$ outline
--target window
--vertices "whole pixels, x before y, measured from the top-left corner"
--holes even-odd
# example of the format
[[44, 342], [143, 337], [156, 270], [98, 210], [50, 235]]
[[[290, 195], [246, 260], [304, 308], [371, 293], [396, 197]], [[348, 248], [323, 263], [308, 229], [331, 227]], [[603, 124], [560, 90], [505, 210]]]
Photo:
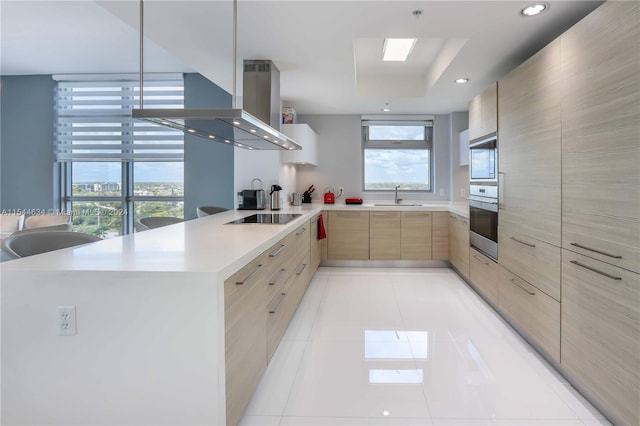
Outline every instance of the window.
[[[93, 234], [105, 238], [132, 232], [134, 220], [147, 216], [168, 216], [183, 217], [184, 193], [183, 133], [145, 122], [139, 122], [131, 118], [131, 109], [139, 105], [139, 85], [137, 79], [115, 78], [111, 80], [86, 76], [54, 76], [58, 82], [55, 95], [55, 156], [60, 169], [60, 183], [63, 210], [71, 212], [74, 230]], [[144, 105], [151, 105], [155, 108], [182, 108], [184, 104], [182, 75], [171, 75], [160, 78], [145, 79]]]
[[432, 149], [432, 121], [425, 120], [413, 121], [384, 121], [362, 120], [363, 136], [363, 179], [365, 191], [381, 191], [394, 190], [397, 185], [404, 191], [432, 191], [433, 162]]

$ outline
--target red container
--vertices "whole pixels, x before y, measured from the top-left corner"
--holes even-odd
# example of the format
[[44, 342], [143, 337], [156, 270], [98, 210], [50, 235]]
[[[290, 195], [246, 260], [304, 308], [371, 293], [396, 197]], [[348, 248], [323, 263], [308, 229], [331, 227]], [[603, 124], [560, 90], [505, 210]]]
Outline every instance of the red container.
[[329, 191], [326, 191], [324, 195], [324, 203], [327, 204], [334, 204], [335, 202], [335, 196], [333, 192]]

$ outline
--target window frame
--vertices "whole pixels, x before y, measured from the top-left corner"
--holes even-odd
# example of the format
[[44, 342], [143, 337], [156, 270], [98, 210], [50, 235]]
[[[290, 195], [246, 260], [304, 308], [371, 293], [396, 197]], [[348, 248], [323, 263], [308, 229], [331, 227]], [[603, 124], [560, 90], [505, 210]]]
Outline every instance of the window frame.
[[[432, 194], [435, 192], [434, 187], [434, 146], [433, 137], [434, 133], [433, 129], [434, 125], [432, 118], [418, 119], [368, 119], [363, 117], [361, 121], [361, 148], [362, 168], [361, 172], [362, 182], [362, 191], [369, 194], [380, 193], [388, 194], [395, 191], [395, 189], [366, 189], [365, 171], [366, 167], [366, 151], [379, 149], [382, 150], [427, 150], [429, 155], [428, 168], [429, 190], [417, 189], [399, 188], [404, 193], [408, 192], [416, 194]], [[425, 134], [425, 140], [369, 140], [369, 127], [373, 125], [390, 126], [390, 125], [405, 126], [417, 125], [424, 126]]]
[[[184, 164], [184, 137], [182, 136], [181, 160], [172, 159], [167, 161], [166, 156], [160, 155], [155, 158], [144, 157], [137, 161], [135, 157], [123, 158], [119, 161], [109, 160], [105, 161], [121, 164], [121, 195], [73, 195], [73, 164], [97, 162], [95, 160], [71, 159], [57, 160], [54, 176], [58, 181], [58, 186], [60, 193], [60, 210], [74, 214], [73, 203], [86, 202], [118, 202], [122, 206], [123, 214], [121, 225], [120, 234], [125, 235], [133, 233], [135, 229], [134, 222], [135, 202], [185, 202], [184, 191], [182, 196], [149, 196], [135, 195], [134, 188], [136, 180], [134, 173], [135, 164], [142, 162], [153, 163], [163, 163], [170, 161]], [[53, 76], [56, 81], [105, 82], [112, 82], [115, 86], [121, 81], [129, 83], [136, 80], [132, 77], [123, 78], [122, 75], [112, 76], [108, 75], [90, 76], [75, 76]], [[124, 125], [120, 137], [120, 143], [123, 154], [127, 152], [126, 145], [131, 144], [130, 132], [135, 128]], [[58, 129], [58, 115], [59, 107], [57, 101], [58, 92], [56, 88], [54, 107], [56, 134], [54, 138], [54, 151], [58, 152], [59, 148]], [[136, 99], [138, 92], [133, 89], [128, 96], [121, 96], [122, 108], [127, 108], [128, 103]], [[166, 80], [179, 80], [176, 74], [159, 76], [151, 81]], [[183, 76], [179, 74], [179, 79], [183, 81]], [[184, 104], [184, 96], [180, 102]]]

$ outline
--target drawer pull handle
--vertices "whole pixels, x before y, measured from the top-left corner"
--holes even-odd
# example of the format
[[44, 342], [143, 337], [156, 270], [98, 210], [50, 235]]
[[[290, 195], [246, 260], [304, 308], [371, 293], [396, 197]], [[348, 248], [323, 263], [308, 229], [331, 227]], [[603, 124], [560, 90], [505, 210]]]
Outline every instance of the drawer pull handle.
[[489, 262], [484, 261], [484, 259], [483, 259], [478, 255], [474, 255], [474, 258], [480, 262], [481, 263], [485, 265], [489, 265]]
[[389, 217], [394, 217], [395, 215], [395, 213], [373, 213], [374, 216]]
[[255, 270], [245, 278], [241, 281], [236, 282], [236, 285], [242, 285], [250, 281], [264, 266], [264, 264], [259, 264]]
[[339, 212], [338, 211], [337, 216], [342, 217], [359, 217], [361, 213], [357, 212]]
[[516, 238], [512, 236], [509, 238], [517, 242], [527, 246], [530, 247], [535, 248], [536, 246], [536, 245], [525, 242]]
[[296, 272], [296, 275], [301, 275], [306, 268], [307, 266], [307, 264], [302, 264], [302, 266], [300, 270]]
[[596, 273], [616, 281], [622, 280], [622, 278], [620, 277], [614, 276], [609, 274], [605, 272], [603, 272], [597, 269], [581, 263], [577, 261], [571, 260], [570, 263], [574, 264], [581, 267], [589, 270]]
[[457, 220], [459, 219], [455, 216], [451, 215], [449, 215], [450, 218], [456, 220]]
[[269, 254], [269, 257], [275, 257], [279, 255], [286, 247], [285, 243], [284, 245], [283, 243], [277, 250], [272, 253]]
[[306, 228], [305, 227], [301, 228], [298, 232], [297, 231], [295, 235], [298, 236], [302, 235], [306, 230]]
[[515, 280], [516, 279], [510, 279], [511, 283], [524, 291], [528, 294], [533, 296], [534, 294], [535, 296], [535, 292], [532, 292], [527, 289], [524, 287], [518, 284]]
[[408, 217], [427, 217], [431, 214], [427, 212], [423, 213], [411, 212], [407, 212], [404, 214]]
[[282, 293], [277, 303], [273, 308], [269, 309], [269, 313], [272, 314], [276, 313], [276, 312], [281, 304], [283, 302], [287, 295], [287, 293]]
[[287, 270], [283, 268], [277, 276], [269, 282], [269, 285], [274, 285], [278, 283], [285, 273], [286, 271]]
[[601, 254], [605, 256], [617, 259], [622, 259], [622, 256], [616, 255], [615, 255], [598, 250], [594, 249], [575, 243], [570, 243], [570, 245], [589, 251], [596, 253]]
[[468, 221], [463, 219], [461, 219], [461, 222], [466, 224], [467, 222], [468, 224]]

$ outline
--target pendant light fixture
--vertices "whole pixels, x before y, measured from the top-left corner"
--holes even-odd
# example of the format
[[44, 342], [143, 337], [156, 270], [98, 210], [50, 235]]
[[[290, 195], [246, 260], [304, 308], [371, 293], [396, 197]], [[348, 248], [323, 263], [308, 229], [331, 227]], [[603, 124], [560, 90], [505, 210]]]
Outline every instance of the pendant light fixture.
[[132, 117], [144, 120], [182, 131], [188, 135], [198, 136], [208, 140], [252, 150], [298, 150], [302, 148], [295, 141], [251, 114], [236, 107], [236, 72], [237, 46], [237, 0], [233, 0], [233, 82], [232, 109], [144, 109], [143, 90], [144, 81], [143, 68], [143, 58], [144, 0], [140, 0], [140, 99], [139, 109], [132, 109]]

